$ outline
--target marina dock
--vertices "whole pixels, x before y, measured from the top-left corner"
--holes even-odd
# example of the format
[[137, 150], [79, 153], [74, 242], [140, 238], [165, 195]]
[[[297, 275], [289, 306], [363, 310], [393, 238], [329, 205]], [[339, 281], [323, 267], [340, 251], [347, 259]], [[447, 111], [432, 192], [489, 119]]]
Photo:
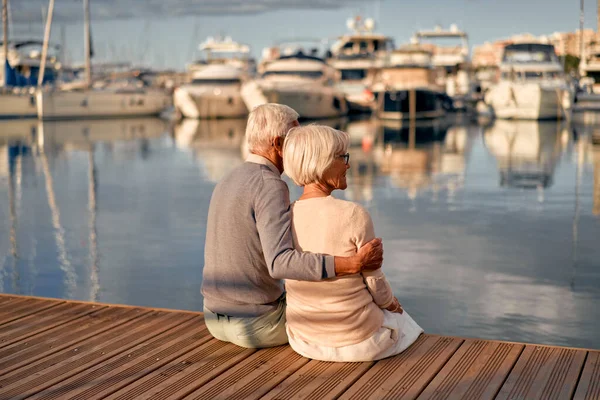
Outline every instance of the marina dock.
[[326, 363], [307, 359], [297, 354], [288, 346], [260, 350], [246, 349], [213, 339], [204, 325], [202, 313], [71, 301], [0, 294], [0, 399], [218, 399], [517, 399], [564, 399], [591, 400], [600, 398], [600, 351], [530, 344], [451, 337], [425, 334], [403, 354], [377, 362], [351, 363]]

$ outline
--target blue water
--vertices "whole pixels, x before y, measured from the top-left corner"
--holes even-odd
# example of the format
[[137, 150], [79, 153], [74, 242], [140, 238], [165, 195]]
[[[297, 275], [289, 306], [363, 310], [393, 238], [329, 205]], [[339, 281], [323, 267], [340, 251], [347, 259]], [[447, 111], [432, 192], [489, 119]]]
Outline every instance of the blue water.
[[[352, 142], [348, 190], [334, 195], [363, 203], [372, 214], [377, 235], [384, 238], [385, 260], [383, 268], [402, 304], [428, 333], [564, 345], [600, 349], [600, 261], [600, 145], [593, 145], [592, 136], [600, 126], [546, 122], [473, 122], [461, 118], [409, 127], [368, 120], [323, 122], [351, 133]], [[173, 126], [156, 119], [131, 119], [108, 121], [76, 121], [45, 123], [34, 121], [7, 121], [0, 123], [0, 292], [201, 311], [202, 301], [200, 291], [207, 210], [214, 183], [243, 160], [242, 148], [245, 120], [191, 121]], [[292, 201], [301, 191], [290, 183]]]

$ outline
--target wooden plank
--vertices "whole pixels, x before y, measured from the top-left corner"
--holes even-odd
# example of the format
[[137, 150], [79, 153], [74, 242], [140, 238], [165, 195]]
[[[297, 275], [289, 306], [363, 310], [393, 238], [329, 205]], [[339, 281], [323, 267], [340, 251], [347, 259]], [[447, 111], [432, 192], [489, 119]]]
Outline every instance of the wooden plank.
[[33, 299], [25, 299], [0, 305], [6, 307], [0, 311], [0, 326], [33, 314], [37, 313], [46, 309], [58, 306], [62, 302], [49, 301]]
[[499, 393], [496, 399], [527, 399], [554, 400], [570, 399], [573, 395], [586, 355], [587, 351], [547, 346], [527, 345]]
[[309, 360], [299, 355], [286, 345], [258, 351], [243, 361], [236, 367], [229, 370], [184, 398], [187, 400], [192, 399], [198, 400], [203, 399], [209, 400], [216, 399], [259, 399], [271, 389], [306, 364]]
[[59, 383], [51, 388], [43, 391], [29, 398], [33, 400], [72, 399], [84, 399], [88, 400], [101, 399], [127, 385], [141, 378], [179, 356], [193, 350], [197, 347], [211, 339], [210, 335], [204, 324], [202, 317], [198, 316], [168, 331], [161, 334], [149, 341], [142, 343], [122, 354]]
[[150, 312], [149, 310], [114, 307], [108, 307], [74, 321], [31, 337], [23, 341], [19, 341], [0, 350], [0, 377], [14, 370], [28, 365], [40, 359], [83, 341]]
[[595, 400], [600, 399], [600, 352], [593, 351], [589, 351], [587, 357], [586, 362], [575, 393], [574, 400]]
[[0, 294], [0, 304], [11, 301], [15, 299], [15, 297], [4, 294]]
[[8, 299], [8, 301], [1, 303], [0, 304], [0, 324], [3, 323], [3, 318], [6, 314], [6, 313], [11, 311], [11, 309], [20, 304], [27, 303], [31, 303], [35, 301], [34, 299], [28, 298], [13, 297]]
[[56, 306], [26, 317], [0, 326], [0, 348], [16, 341], [25, 339], [29, 337], [83, 316], [98, 310], [103, 307], [78, 304], [61, 303]]
[[462, 343], [462, 339], [431, 335], [421, 335], [417, 341], [401, 354], [378, 362], [339, 398], [341, 399], [415, 399], [442, 368]]
[[524, 345], [489, 341], [467, 339], [417, 399], [421, 400], [440, 400], [453, 398], [462, 400], [493, 399], [496, 395], [523, 350]]
[[336, 399], [361, 377], [375, 362], [340, 363], [324, 362], [312, 360], [299, 370], [274, 388], [265, 396], [260, 400], [272, 400], [295, 399], [311, 400], [318, 399]]
[[32, 364], [16, 370], [0, 378], [0, 397], [4, 396], [14, 400], [26, 398], [57, 383], [126, 351], [138, 344], [150, 339], [192, 318], [194, 316], [177, 313], [151, 312], [138, 318], [120, 325], [101, 334], [37, 361]]
[[179, 399], [187, 395], [234, 366], [254, 353], [257, 349], [247, 349], [214, 339], [212, 339], [201, 347], [171, 362], [110, 396], [105, 400], [142, 400]]

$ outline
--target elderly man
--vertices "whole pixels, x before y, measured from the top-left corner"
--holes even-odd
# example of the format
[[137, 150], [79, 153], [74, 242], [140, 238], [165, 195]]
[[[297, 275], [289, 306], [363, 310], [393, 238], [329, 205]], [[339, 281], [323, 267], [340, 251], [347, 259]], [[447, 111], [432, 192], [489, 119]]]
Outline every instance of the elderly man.
[[250, 154], [245, 163], [234, 170], [216, 185], [211, 200], [208, 215], [202, 290], [206, 326], [215, 338], [249, 348], [260, 348], [280, 345], [288, 342], [285, 327], [285, 295], [282, 279], [313, 281], [379, 268], [383, 260], [382, 240], [377, 238], [366, 244], [353, 257], [337, 257], [296, 251], [293, 245], [289, 193], [286, 183], [280, 178], [283, 171], [282, 147], [287, 132], [298, 123], [298, 114], [289, 107], [277, 104], [265, 104], [254, 109], [249, 116], [246, 131], [246, 138]]

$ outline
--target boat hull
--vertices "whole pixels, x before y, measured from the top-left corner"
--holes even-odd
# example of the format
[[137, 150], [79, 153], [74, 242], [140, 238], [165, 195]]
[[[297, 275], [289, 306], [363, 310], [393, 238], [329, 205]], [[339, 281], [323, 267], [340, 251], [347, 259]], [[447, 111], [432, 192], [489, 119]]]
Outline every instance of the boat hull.
[[493, 87], [486, 95], [486, 103], [492, 107], [495, 117], [501, 119], [517, 119], [530, 120], [553, 119], [563, 119], [569, 111], [569, 102], [570, 94], [567, 89], [551, 87], [545, 87], [540, 84], [532, 83], [522, 83], [503, 82]]
[[435, 91], [426, 89], [397, 89], [395, 90], [388, 90], [375, 93], [375, 112], [378, 117], [382, 119], [399, 120], [411, 119], [410, 108], [410, 92], [414, 90], [416, 99], [414, 119], [427, 119], [438, 118], [444, 116], [446, 112], [443, 106], [441, 94]]
[[316, 119], [336, 117], [342, 116], [348, 114], [348, 107], [344, 96], [327, 87], [313, 87], [306, 90], [298, 88], [282, 88], [273, 87], [269, 88], [263, 88], [263, 94], [268, 102], [284, 104], [292, 108], [304, 119]]
[[82, 91], [37, 91], [37, 104], [38, 118], [46, 120], [81, 118], [120, 117], [147, 116], [156, 116], [171, 105], [171, 97], [160, 91], [122, 91], [84, 90]]
[[248, 115], [248, 109], [242, 98], [239, 87], [231, 88], [196, 88], [192, 86], [183, 86], [175, 90], [174, 95], [174, 103], [175, 107], [185, 118], [202, 119], [231, 118], [239, 118]]
[[36, 100], [35, 95], [27, 94], [0, 93], [0, 119], [29, 118], [35, 118], [37, 115]]

